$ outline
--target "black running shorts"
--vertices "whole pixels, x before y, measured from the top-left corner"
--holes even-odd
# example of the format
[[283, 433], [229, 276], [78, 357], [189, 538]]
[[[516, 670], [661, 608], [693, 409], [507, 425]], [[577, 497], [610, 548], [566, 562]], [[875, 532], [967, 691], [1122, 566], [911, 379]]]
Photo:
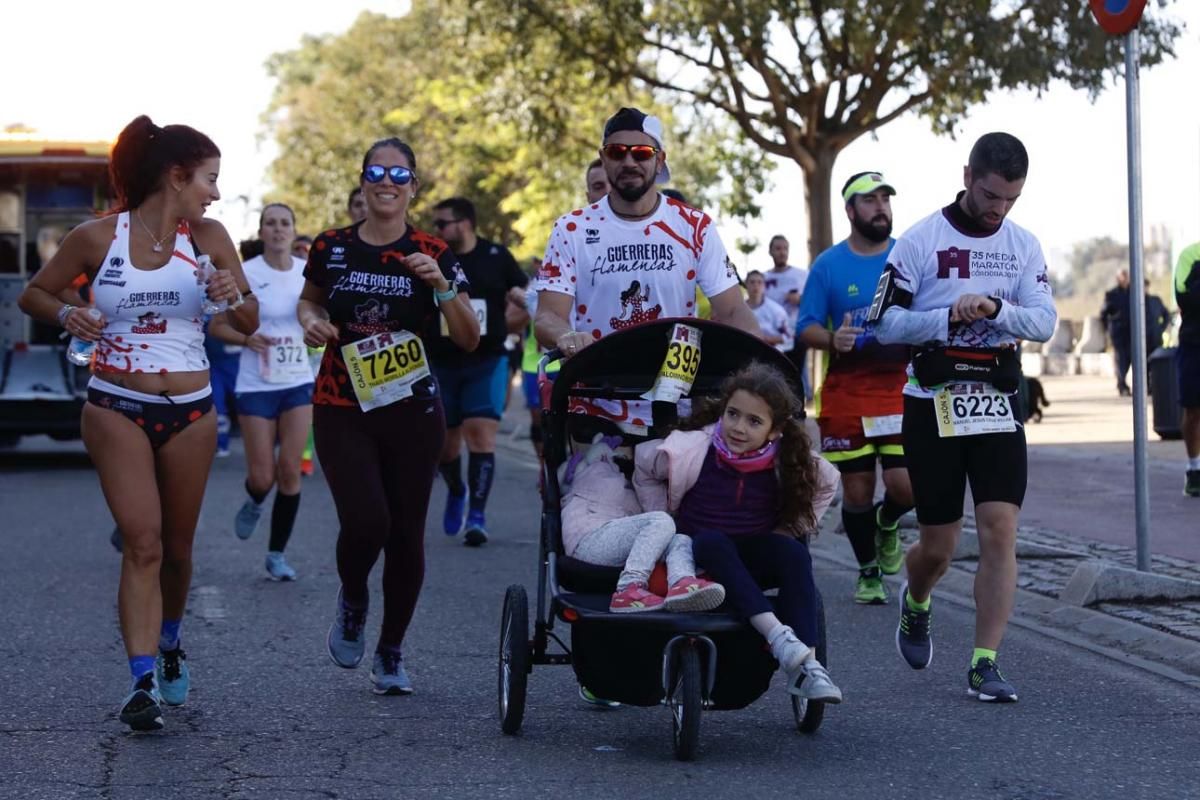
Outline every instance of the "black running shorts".
[[933, 400], [904, 396], [903, 438], [908, 470], [913, 490], [918, 521], [929, 526], [954, 523], [962, 519], [966, 485], [969, 480], [974, 503], [1005, 502], [1021, 507], [1027, 486], [1027, 454], [1024, 427], [1019, 425], [1014, 432], [955, 437], [941, 437], [938, 432]]

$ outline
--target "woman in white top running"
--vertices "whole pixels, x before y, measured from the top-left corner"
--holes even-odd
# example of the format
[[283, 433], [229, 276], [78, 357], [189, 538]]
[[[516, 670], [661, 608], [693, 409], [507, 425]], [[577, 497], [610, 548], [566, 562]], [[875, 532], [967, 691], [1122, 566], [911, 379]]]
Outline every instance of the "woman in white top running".
[[237, 330], [226, 313], [213, 318], [209, 333], [226, 343], [243, 346], [235, 391], [247, 466], [245, 486], [248, 497], [235, 517], [234, 528], [239, 539], [249, 539], [255, 530], [272, 487], [278, 485], [271, 512], [271, 529], [265, 568], [272, 580], [293, 581], [297, 575], [284, 558], [284, 550], [290, 537], [299, 506], [301, 483], [300, 461], [312, 420], [313, 374], [296, 311], [304, 280], [305, 261], [290, 254], [296, 234], [294, 212], [286, 204], [272, 203], [262, 210], [258, 235], [263, 244], [263, 253], [245, 262], [243, 268], [260, 305], [260, 328], [248, 336]]
[[[110, 156], [110, 174], [119, 212], [81, 224], [68, 235], [57, 252], [35, 276], [20, 299], [21, 309], [34, 318], [62, 325], [71, 335], [97, 342], [87, 402], [82, 411], [82, 436], [124, 543], [118, 602], [120, 622], [133, 683], [120, 711], [120, 720], [137, 731], [162, 728], [161, 704], [182, 705], [188, 693], [189, 676], [179, 637], [192, 571], [192, 542], [216, 442], [217, 423], [212, 400], [202, 326], [204, 297], [229, 304], [231, 321], [240, 331], [253, 332], [258, 326], [258, 305], [251, 295], [232, 240], [219, 222], [204, 218], [208, 206], [219, 198], [220, 151], [207, 136], [185, 125], [157, 126], [146, 115], [137, 117], [120, 133]], [[67, 305], [55, 296], [82, 274], [91, 280], [97, 314]], [[211, 277], [197, 269], [203, 253], [218, 268]]]

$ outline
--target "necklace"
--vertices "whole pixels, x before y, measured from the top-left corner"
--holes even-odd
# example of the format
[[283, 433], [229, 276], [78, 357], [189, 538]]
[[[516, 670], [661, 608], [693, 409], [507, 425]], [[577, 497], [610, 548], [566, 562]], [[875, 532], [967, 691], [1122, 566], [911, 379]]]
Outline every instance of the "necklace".
[[153, 242], [152, 250], [157, 253], [163, 252], [163, 243], [171, 236], [175, 233], [174, 229], [170, 230], [167, 234], [160, 238], [156, 238], [151, 230], [145, 222], [140, 213], [140, 209], [135, 212], [139, 221]]

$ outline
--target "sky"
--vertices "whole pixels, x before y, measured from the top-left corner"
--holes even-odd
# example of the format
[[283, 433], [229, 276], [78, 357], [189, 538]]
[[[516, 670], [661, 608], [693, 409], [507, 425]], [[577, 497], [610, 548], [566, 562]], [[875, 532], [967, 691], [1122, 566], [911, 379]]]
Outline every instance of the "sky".
[[[269, 55], [298, 46], [302, 35], [344, 31], [362, 11], [401, 14], [408, 0], [289, 0], [208, 0], [201, 15], [187, 11], [198, 5], [146, 0], [118, 0], [110, 3], [45, 1], [37, 3], [4, 3], [0, 23], [8, 34], [0, 58], [0, 126], [22, 122], [52, 137], [110, 139], [135, 115], [147, 112], [158, 124], [188, 123], [209, 134], [222, 150], [221, 202], [211, 209], [237, 239], [253, 234], [274, 143], [264, 137], [260, 118], [274, 87], [264, 65]], [[1100, 235], [1128, 241], [1124, 84], [1110, 86], [1093, 105], [1085, 94], [1056, 83], [1040, 99], [1030, 92], [1002, 94], [973, 109], [953, 138], [933, 136], [925, 120], [907, 116], [854, 143], [839, 157], [834, 176], [834, 194], [851, 173], [879, 169], [899, 192], [892, 202], [897, 233], [954, 198], [971, 143], [982, 133], [1003, 129], [1024, 140], [1032, 163], [1023, 195], [1010, 217], [1039, 235], [1052, 266], [1061, 269], [1073, 243]], [[1147, 241], [1158, 227], [1173, 239], [1173, 252], [1200, 238], [1200, 103], [1196, 102], [1196, 76], [1200, 74], [1200, 1], [1178, 0], [1170, 14], [1188, 24], [1173, 61], [1141, 72], [1143, 203]], [[800, 168], [788, 161], [777, 168], [760, 217], [745, 228], [719, 220], [729, 250], [744, 236], [761, 244], [747, 259], [736, 253], [738, 263], [769, 267], [765, 244], [773, 234], [782, 233], [792, 242], [793, 263], [804, 266], [807, 231]], [[834, 240], [846, 237], [850, 229], [835, 198]]]

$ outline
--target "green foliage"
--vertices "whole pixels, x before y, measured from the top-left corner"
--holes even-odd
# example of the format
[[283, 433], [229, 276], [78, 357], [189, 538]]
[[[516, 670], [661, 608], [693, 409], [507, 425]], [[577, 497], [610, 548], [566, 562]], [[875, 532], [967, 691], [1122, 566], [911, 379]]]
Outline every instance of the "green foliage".
[[565, 55], [552, 38], [515, 39], [465, 0], [416, 0], [410, 13], [400, 19], [364, 13], [344, 35], [306, 38], [298, 49], [273, 56], [268, 67], [279, 83], [264, 122], [279, 144], [281, 154], [271, 167], [272, 199], [283, 199], [295, 206], [301, 230], [314, 231], [346, 222], [346, 196], [356, 184], [361, 157], [374, 140], [396, 134], [415, 149], [421, 188], [409, 216], [420, 226], [437, 200], [458, 194], [470, 198], [478, 208], [480, 233], [507, 243], [520, 258], [540, 255], [554, 218], [583, 203], [585, 166], [596, 157], [604, 120], [621, 105], [635, 105], [664, 117], [675, 183], [696, 204], [720, 198], [724, 209], [741, 216], [758, 212], [753, 200], [766, 186], [767, 162], [727, 118], [691, 112], [673, 114], [646, 89], [634, 89], [629, 80], [608, 76], [585, 59]]

